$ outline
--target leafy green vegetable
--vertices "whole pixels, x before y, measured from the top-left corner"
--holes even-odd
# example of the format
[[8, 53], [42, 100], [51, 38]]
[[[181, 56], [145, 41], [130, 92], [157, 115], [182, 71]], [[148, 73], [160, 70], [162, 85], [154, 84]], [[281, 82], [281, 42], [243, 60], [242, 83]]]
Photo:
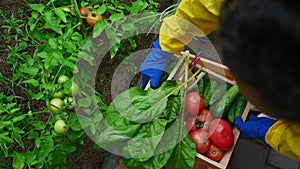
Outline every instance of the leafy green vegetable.
[[103, 125], [96, 140], [97, 144], [106, 149], [122, 155], [124, 164], [130, 168], [161, 168], [167, 164], [169, 168], [192, 168], [194, 164], [196, 150], [194, 142], [189, 136], [184, 127], [182, 119], [180, 118], [183, 104], [183, 94], [182, 85], [178, 85], [171, 80], [167, 80], [157, 89], [153, 89], [143, 90], [137, 87], [130, 88], [114, 98], [104, 115], [105, 125]]

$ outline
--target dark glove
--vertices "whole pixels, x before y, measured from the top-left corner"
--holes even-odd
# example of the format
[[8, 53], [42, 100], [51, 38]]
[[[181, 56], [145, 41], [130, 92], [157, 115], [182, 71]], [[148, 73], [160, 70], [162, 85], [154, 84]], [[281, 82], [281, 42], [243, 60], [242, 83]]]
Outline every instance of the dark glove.
[[252, 114], [249, 114], [248, 120], [245, 122], [239, 117], [235, 119], [235, 125], [241, 132], [240, 138], [251, 139], [259, 139], [263, 141], [265, 141], [265, 136], [271, 125], [272, 125], [277, 121], [270, 118], [264, 117], [258, 117]]
[[160, 46], [159, 43], [159, 38], [152, 43], [152, 50], [148, 55], [142, 64], [140, 68], [142, 76], [142, 88], [143, 90], [146, 86], [149, 80], [150, 80], [150, 87], [155, 89], [159, 87], [160, 85], [160, 80], [164, 72], [165, 68], [169, 65], [171, 58], [173, 54], [166, 52], [162, 51]]

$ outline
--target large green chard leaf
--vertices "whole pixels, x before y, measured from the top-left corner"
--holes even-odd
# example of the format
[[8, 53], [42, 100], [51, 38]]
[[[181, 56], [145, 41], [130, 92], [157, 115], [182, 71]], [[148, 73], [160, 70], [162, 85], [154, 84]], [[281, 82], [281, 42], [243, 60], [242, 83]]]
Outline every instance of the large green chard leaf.
[[103, 125], [99, 125], [98, 127], [99, 131], [97, 135], [95, 137], [95, 141], [98, 145], [107, 150], [111, 152], [113, 152], [119, 154], [122, 150], [127, 141], [132, 138], [135, 134], [140, 128], [141, 124], [130, 121], [122, 116], [119, 112], [115, 111], [115, 107], [112, 103], [107, 110], [108, 111], [105, 115], [105, 124]]
[[[168, 99], [166, 108], [159, 118], [155, 119], [153, 122], [143, 125], [140, 130], [137, 134], [137, 136], [148, 136], [147, 138], [148, 140], [150, 135], [156, 135], [154, 133], [159, 133], [163, 132], [163, 137], [161, 134], [156, 136], [152, 138], [155, 142], [160, 141], [158, 144], [147, 144], [148, 143], [142, 144], [139, 143], [135, 144], [131, 144], [134, 149], [131, 150], [127, 147], [129, 151], [136, 151], [136, 153], [141, 153], [141, 148], [145, 152], [152, 156], [149, 158], [127, 158], [123, 157], [123, 163], [125, 163], [128, 168], [135, 168], [142, 167], [148, 169], [153, 169], [162, 168], [166, 163], [172, 154], [173, 150], [176, 145], [178, 141], [179, 126], [178, 123], [178, 114], [181, 110], [182, 102], [181, 92], [177, 92], [176, 95], [171, 95]], [[139, 135], [140, 132], [145, 131], [143, 128], [149, 128], [150, 125], [153, 131], [145, 130], [154, 134], [148, 133], [142, 133]], [[141, 146], [134, 147], [139, 144]], [[163, 126], [165, 128], [159, 128]], [[146, 149], [151, 151], [145, 151]], [[162, 137], [160, 140], [160, 135]], [[144, 160], [149, 159], [146, 161]]]
[[156, 151], [157, 155], [154, 156], [150, 159], [144, 163], [143, 162], [143, 167], [146, 169], [154, 169], [161, 168], [166, 165], [167, 162], [171, 157], [175, 148], [177, 147], [179, 139], [179, 135], [178, 135], [180, 127], [180, 123], [181, 123], [179, 118], [177, 118], [174, 122], [168, 124], [170, 125], [166, 128], [164, 135], [159, 144]]
[[182, 119], [178, 118], [178, 114], [182, 112], [183, 100], [183, 91], [171, 81], [166, 81], [157, 89], [149, 89], [145, 91], [137, 87], [133, 87], [127, 90], [116, 97], [115, 98], [104, 115], [105, 125], [96, 140], [99, 145], [104, 148], [114, 152], [121, 153], [124, 162], [128, 168], [141, 168], [152, 169], [161, 168], [166, 165], [170, 168], [192, 168], [195, 160], [195, 145], [193, 141], [188, 135], [183, 125]]
[[151, 122], [151, 121], [160, 116], [160, 115], [166, 108], [168, 97], [169, 95], [177, 86], [174, 85], [172, 81], [167, 81], [162, 84], [160, 88], [153, 90], [154, 89], [143, 90], [137, 87], [133, 87], [127, 90], [116, 97], [114, 99], [112, 103], [115, 105], [117, 111], [121, 113], [124, 117], [134, 122], [143, 123]]
[[[126, 143], [134, 137], [141, 138], [145, 138], [149, 136], [156, 136], [155, 140], [147, 140], [154, 143], [144, 149], [151, 149], [151, 146], [155, 148], [158, 143], [161, 137], [158, 133], [163, 133], [167, 121], [162, 120], [154, 123], [152, 121], [166, 110], [166, 106], [168, 99], [167, 95], [171, 93], [176, 88], [172, 81], [167, 81], [162, 84], [160, 88], [155, 90], [151, 89], [145, 91], [137, 87], [133, 87], [127, 90], [114, 98], [104, 115], [105, 122], [104, 126], [99, 127], [101, 131], [96, 136], [95, 140], [97, 144], [106, 149], [110, 151], [114, 151], [116, 153], [122, 152], [122, 150]], [[135, 141], [136, 140], [132, 140], [128, 146], [132, 146]], [[130, 151], [131, 155], [136, 156], [134, 152]], [[140, 128], [144, 125], [149, 127]], [[149, 131], [150, 135], [147, 135]], [[144, 123], [147, 121], [149, 123]]]
[[194, 165], [195, 161], [196, 153], [196, 146], [194, 142], [190, 136], [188, 135], [186, 135], [176, 147], [174, 151], [173, 152], [172, 156], [168, 162], [167, 161], [166, 168], [169, 169], [192, 169]]
[[125, 147], [122, 155], [128, 158], [134, 158], [138, 161], [142, 162], [147, 160], [156, 154], [155, 153], [156, 148], [160, 141], [164, 133], [167, 122], [167, 120], [162, 119], [158, 118], [150, 123], [144, 124], [135, 136], [135, 137], [128, 141], [128, 142]]

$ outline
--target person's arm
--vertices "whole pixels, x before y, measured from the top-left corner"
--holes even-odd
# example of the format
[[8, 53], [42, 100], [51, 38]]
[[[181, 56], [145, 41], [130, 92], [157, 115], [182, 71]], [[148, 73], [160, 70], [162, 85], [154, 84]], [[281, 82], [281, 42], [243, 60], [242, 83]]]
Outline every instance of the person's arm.
[[272, 125], [266, 134], [265, 139], [266, 143], [267, 143], [275, 150], [281, 154], [285, 156], [300, 162], [300, 145], [299, 147], [300, 139], [300, 124], [295, 123], [282, 120], [278, 120], [275, 124]]
[[202, 36], [207, 35], [219, 27], [219, 19], [224, 1], [225, 0], [184, 0], [180, 2], [175, 14], [171, 16], [164, 19], [161, 26], [159, 34], [159, 38], [154, 42], [152, 46], [152, 50], [141, 65], [140, 68], [142, 76], [142, 88], [144, 89], [150, 79], [150, 87], [155, 88], [160, 87], [160, 79], [166, 67], [169, 65], [170, 59], [174, 54], [180, 54], [184, 48], [185, 45], [191, 41], [193, 36]]
[[224, 3], [224, 0], [184, 0], [180, 2], [175, 14], [171, 16], [164, 19], [161, 26], [159, 34], [160, 44], [162, 50], [170, 53], [179, 54], [183, 50], [185, 45], [187, 44], [192, 40], [193, 36], [204, 36], [209, 34], [215, 30], [220, 26], [220, 17]]
[[257, 139], [261, 140], [265, 142], [275, 150], [284, 156], [295, 160], [300, 162], [300, 145], [299, 147], [300, 139], [300, 124], [283, 120], [276, 120], [266, 117], [258, 117], [250, 114], [245, 122], [239, 117], [235, 120], [234, 124], [241, 132], [240, 138], [251, 139]]

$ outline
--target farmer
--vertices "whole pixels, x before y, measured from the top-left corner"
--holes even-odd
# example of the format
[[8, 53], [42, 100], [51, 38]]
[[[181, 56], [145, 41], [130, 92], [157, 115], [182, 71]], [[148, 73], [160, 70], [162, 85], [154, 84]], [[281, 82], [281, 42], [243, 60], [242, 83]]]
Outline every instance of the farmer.
[[241, 137], [257, 139], [264, 141], [274, 149], [283, 155], [300, 162], [300, 108], [299, 104], [300, 98], [300, 68], [297, 61], [300, 51], [300, 1], [296, 0], [287, 1], [283, 0], [237, 0], [235, 4], [229, 5], [222, 0], [185, 0], [180, 2], [175, 14], [164, 19], [160, 29], [159, 38], [152, 45], [152, 50], [141, 65], [141, 69], [143, 88], [150, 79], [150, 85], [153, 89], [159, 87], [159, 81], [164, 71], [169, 64], [174, 54], [178, 54], [184, 49], [185, 45], [191, 42], [193, 36], [205, 36], [220, 28], [224, 62], [230, 69], [239, 87], [242, 94], [254, 105], [268, 115], [277, 118], [259, 117], [250, 114], [245, 123], [240, 117], [235, 120], [235, 126], [241, 130]]

